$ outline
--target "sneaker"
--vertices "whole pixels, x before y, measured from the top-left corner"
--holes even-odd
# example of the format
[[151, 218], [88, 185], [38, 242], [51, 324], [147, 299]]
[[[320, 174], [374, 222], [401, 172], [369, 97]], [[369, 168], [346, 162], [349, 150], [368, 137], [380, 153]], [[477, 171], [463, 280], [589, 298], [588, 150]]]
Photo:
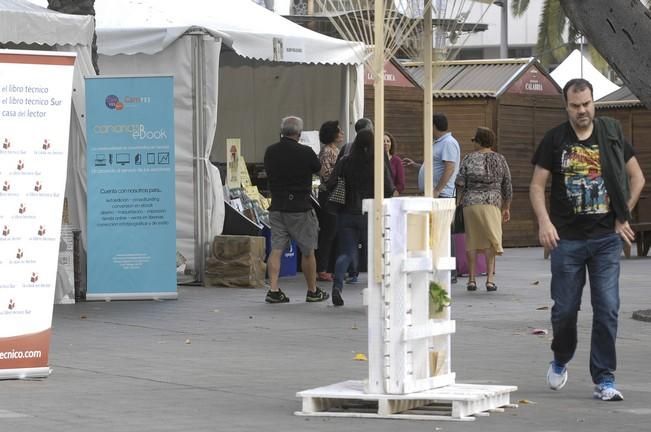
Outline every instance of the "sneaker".
[[358, 276], [357, 276], [346, 277], [345, 282], [348, 284], [355, 284], [359, 283], [358, 278]]
[[280, 290], [276, 291], [273, 291], [269, 290], [266, 295], [265, 302], [268, 303], [272, 304], [277, 303], [286, 303], [290, 302], [290, 300], [285, 294], [285, 293]]
[[333, 280], [332, 276], [330, 273], [324, 272], [318, 272], [317, 275], [317, 281], [328, 282], [332, 282]]
[[617, 390], [614, 386], [614, 383], [611, 381], [605, 381], [595, 386], [593, 396], [595, 399], [599, 399], [603, 401], [621, 401], [624, 399], [622, 393]]
[[554, 390], [559, 390], [563, 388], [567, 382], [568, 375], [567, 368], [563, 365], [558, 364], [554, 360], [550, 364], [547, 374], [547, 382], [550, 388]]
[[315, 288], [317, 289], [313, 292], [308, 291], [306, 297], [306, 302], [319, 302], [327, 300], [330, 296], [328, 293], [322, 290], [318, 287]]
[[333, 289], [332, 292], [332, 302], [334, 306], [342, 306], [344, 305], [344, 301], [342, 297], [341, 296], [341, 291], [337, 289]]

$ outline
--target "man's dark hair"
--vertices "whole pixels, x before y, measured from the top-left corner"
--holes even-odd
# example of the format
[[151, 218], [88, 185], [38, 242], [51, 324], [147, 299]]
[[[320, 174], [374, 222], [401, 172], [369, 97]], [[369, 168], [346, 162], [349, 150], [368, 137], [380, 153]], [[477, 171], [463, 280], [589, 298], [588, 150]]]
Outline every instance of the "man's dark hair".
[[577, 92], [585, 90], [587, 88], [589, 89], [592, 97], [594, 99], [593, 91], [593, 87], [591, 83], [585, 79], [581, 78], [575, 78], [567, 82], [563, 88], [563, 95], [565, 103], [567, 104], [567, 95], [570, 90]]
[[373, 130], [374, 128], [373, 124], [371, 120], [367, 118], [360, 118], [355, 124], [355, 129], [356, 133], [358, 133], [363, 130], [368, 129]]
[[327, 121], [322, 124], [319, 131], [319, 138], [320, 142], [324, 144], [328, 144], [333, 143], [336, 139], [340, 131], [339, 126], [339, 121], [334, 120], [332, 121]]
[[433, 125], [438, 131], [443, 132], [447, 131], [448, 129], [448, 120], [444, 113], [435, 113], [433, 116]]

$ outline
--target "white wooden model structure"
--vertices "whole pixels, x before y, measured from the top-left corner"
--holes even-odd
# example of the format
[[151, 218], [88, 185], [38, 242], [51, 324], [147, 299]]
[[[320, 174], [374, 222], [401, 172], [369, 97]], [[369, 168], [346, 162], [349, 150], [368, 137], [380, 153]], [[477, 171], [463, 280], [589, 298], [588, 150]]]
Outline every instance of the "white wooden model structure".
[[[368, 345], [369, 375], [366, 381], [349, 381], [297, 393], [302, 400], [302, 410], [297, 415], [463, 420], [474, 420], [473, 416], [510, 406], [510, 393], [518, 389], [513, 386], [455, 384], [455, 375], [451, 369], [451, 336], [455, 331], [455, 321], [450, 320], [450, 307], [445, 307], [439, 314], [430, 306], [429, 285], [433, 281], [450, 293], [450, 270], [455, 269], [455, 259], [450, 257], [450, 225], [455, 206], [454, 199], [437, 199], [424, 197], [391, 198], [382, 202], [383, 232], [381, 244], [374, 242], [373, 218], [369, 217], [369, 249], [368, 287], [365, 291], [365, 303], [368, 307]], [[381, 283], [375, 283], [372, 252], [376, 247], [382, 251]], [[373, 200], [364, 200], [365, 209], [370, 213], [373, 207]]]

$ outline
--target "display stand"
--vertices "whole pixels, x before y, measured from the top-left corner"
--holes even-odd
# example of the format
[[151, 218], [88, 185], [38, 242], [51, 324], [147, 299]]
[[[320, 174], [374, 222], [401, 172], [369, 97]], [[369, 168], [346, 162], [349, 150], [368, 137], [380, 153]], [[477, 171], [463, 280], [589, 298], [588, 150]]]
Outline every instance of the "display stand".
[[[369, 251], [380, 249], [382, 253], [382, 282], [377, 284], [371, 276], [364, 296], [368, 311], [368, 341], [369, 375], [366, 381], [349, 381], [296, 393], [303, 401], [302, 410], [296, 415], [465, 420], [472, 420], [477, 415], [511, 406], [510, 393], [518, 389], [514, 386], [456, 384], [451, 365], [451, 336], [455, 331], [455, 321], [450, 319], [450, 306], [444, 307], [440, 313], [431, 304], [429, 292], [432, 281], [450, 293], [450, 270], [455, 269], [455, 260], [450, 255], [450, 224], [455, 206], [454, 199], [422, 198], [394, 198], [382, 201], [383, 228], [382, 245], [374, 244], [373, 218], [369, 217]], [[373, 207], [373, 200], [364, 200], [365, 211], [370, 212]], [[369, 256], [369, 275], [375, 270], [373, 261]]]

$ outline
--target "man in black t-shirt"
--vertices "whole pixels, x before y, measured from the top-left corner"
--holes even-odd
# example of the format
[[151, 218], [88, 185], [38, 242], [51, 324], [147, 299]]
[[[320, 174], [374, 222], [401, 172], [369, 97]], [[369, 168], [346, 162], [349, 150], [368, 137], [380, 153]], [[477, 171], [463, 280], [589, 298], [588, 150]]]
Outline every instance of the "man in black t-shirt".
[[[546, 249], [551, 250], [551, 296], [554, 302], [551, 314], [553, 337], [551, 348], [554, 356], [547, 373], [547, 384], [554, 390], [560, 390], [567, 382], [567, 364], [575, 353], [577, 342], [577, 321], [583, 287], [586, 280], [586, 269], [589, 276], [593, 314], [590, 361], [590, 372], [595, 386], [593, 397], [607, 401], [623, 401], [623, 396], [615, 387], [616, 354], [615, 345], [618, 324], [620, 255], [623, 241], [630, 245], [636, 236], [630, 226], [630, 211], [635, 207], [645, 181], [631, 146], [624, 138], [619, 123], [612, 119], [602, 117], [596, 118], [591, 84], [583, 79], [573, 79], [564, 86], [563, 93], [569, 120], [547, 132], [537, 149], [532, 161], [535, 166], [530, 188], [530, 197], [539, 227], [539, 240]], [[552, 179], [549, 214], [545, 202], [545, 186], [550, 175]]]
[[277, 287], [282, 253], [290, 244], [293, 239], [298, 245], [302, 255], [301, 268], [307, 283], [306, 302], [320, 302], [328, 299], [330, 295], [316, 286], [316, 264], [314, 252], [318, 245], [318, 221], [311, 203], [312, 176], [320, 171], [321, 164], [315, 152], [309, 147], [298, 143], [303, 129], [303, 121], [300, 117], [291, 116], [281, 119], [281, 141], [268, 147], [264, 156], [264, 163], [271, 195], [270, 217], [271, 233], [271, 251], [267, 260], [270, 288], [264, 300], [268, 303], [287, 303], [290, 299]]

